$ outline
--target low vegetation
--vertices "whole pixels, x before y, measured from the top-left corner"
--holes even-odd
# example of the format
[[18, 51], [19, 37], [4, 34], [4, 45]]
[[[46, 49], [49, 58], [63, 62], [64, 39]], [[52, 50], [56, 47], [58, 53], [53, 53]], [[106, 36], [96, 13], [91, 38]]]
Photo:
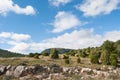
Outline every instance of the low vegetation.
[[6, 50], [0, 49], [0, 57], [6, 57], [4, 58], [15, 57], [24, 57], [25, 55], [18, 53], [11, 52]]
[[[20, 54], [15, 53], [13, 54], [15, 55], [17, 54], [17, 56], [10, 58], [0, 58], [0, 64], [3, 65], [18, 65], [22, 64], [30, 66], [28, 65], [34, 65], [39, 64], [43, 66], [45, 66], [51, 64], [56, 64], [60, 66], [67, 67], [77, 67], [75, 66], [85, 67], [93, 69], [95, 69], [99, 70], [103, 65], [108, 66], [114, 66], [115, 68], [118, 67], [119, 69], [120, 65], [120, 40], [115, 42], [109, 41], [108, 40], [106, 41], [99, 47], [90, 47], [82, 49], [65, 49], [53, 48], [45, 50], [41, 53], [30, 53], [27, 55], [26, 56], [22, 55], [24, 57], [18, 57], [18, 58], [16, 57]], [[73, 76], [72, 76], [75, 80], [79, 80], [80, 77], [81, 79], [81, 76], [75, 75]], [[110, 76], [113, 77], [117, 75], [115, 75]], [[8, 56], [10, 57], [8, 54], [6, 57]], [[68, 75], [67, 73], [66, 75]], [[60, 51], [61, 50], [63, 51]], [[62, 52], [64, 53], [61, 53]]]
[[[71, 63], [72, 59], [74, 60], [73, 58], [76, 57], [77, 57], [76, 60], [77, 63], [81, 63], [81, 58], [85, 58], [89, 60], [88, 62], [93, 63], [91, 64], [96, 64], [100, 65], [98, 64], [117, 66], [115, 67], [119, 66], [119, 62], [118, 59], [120, 59], [120, 40], [115, 42], [109, 41], [108, 40], [106, 41], [99, 47], [90, 47], [82, 49], [74, 50], [76, 49], [65, 49], [53, 48], [45, 50], [41, 53], [42, 56], [46, 56], [51, 58], [52, 59], [60, 60], [61, 58], [58, 56], [62, 55], [62, 60], [63, 59], [66, 59], [64, 60], [66, 64], [67, 64]], [[38, 56], [40, 56], [40, 54], [34, 53], [30, 53], [28, 56], [30, 57], [39, 58]], [[62, 52], [64, 53], [62, 54], [61, 52]], [[61, 51], [59, 50], [63, 50]], [[70, 58], [71, 56], [72, 58]]]

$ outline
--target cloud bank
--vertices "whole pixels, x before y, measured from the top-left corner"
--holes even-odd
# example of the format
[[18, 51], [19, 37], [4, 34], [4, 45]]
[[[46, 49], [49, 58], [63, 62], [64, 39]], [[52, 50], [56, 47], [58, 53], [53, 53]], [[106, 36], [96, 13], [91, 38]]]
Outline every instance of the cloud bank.
[[[111, 31], [107, 32], [103, 35], [97, 34], [94, 33], [94, 29], [84, 29], [80, 30], [74, 30], [74, 31], [70, 33], [66, 33], [62, 35], [55, 37], [47, 39], [44, 40], [40, 42], [36, 42], [32, 41], [31, 43], [31, 39], [32, 40], [30, 35], [26, 34], [22, 34], [22, 37], [21, 34], [19, 34], [15, 33], [11, 35], [12, 34], [8, 32], [4, 32], [0, 33], [0, 41], [4, 42], [2, 43], [0, 43], [1, 45], [6, 44], [10, 46], [12, 46], [6, 50], [12, 51], [15, 52], [17, 52], [27, 54], [30, 52], [39, 52], [45, 49], [50, 48], [64, 48], [77, 49], [81, 48], [94, 47], [99, 46], [106, 40], [115, 41], [120, 40], [120, 31], [118, 30]], [[18, 37], [20, 36], [19, 40], [15, 38], [10, 37], [14, 35], [15, 34], [17, 34], [17, 38]]]

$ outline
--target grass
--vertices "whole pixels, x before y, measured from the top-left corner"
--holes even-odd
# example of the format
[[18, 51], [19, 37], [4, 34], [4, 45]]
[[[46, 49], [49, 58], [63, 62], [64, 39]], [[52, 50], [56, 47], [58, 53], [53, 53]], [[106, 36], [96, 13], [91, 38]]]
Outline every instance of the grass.
[[[70, 61], [70, 64], [67, 64], [64, 62], [63, 55], [62, 56], [61, 54], [59, 59], [52, 59], [48, 56], [40, 56], [39, 59], [32, 58], [28, 57], [20, 57], [6, 58], [0, 58], [0, 65], [7, 65], [5, 66], [10, 65], [14, 65], [12, 66], [16, 65], [14, 66], [21, 64], [32, 65], [39, 64], [43, 66], [45, 66], [51, 64], [57, 64], [61, 66], [68, 67], [85, 67], [93, 69], [96, 69], [101, 68], [102, 65], [100, 64], [91, 64], [89, 58], [79, 58], [81, 59], [81, 63], [77, 63], [77, 59], [78, 57], [71, 56], [69, 57]], [[79, 75], [74, 74], [70, 75], [71, 74], [65, 74], [65, 73], [63, 74], [69, 77], [71, 77], [71, 78], [70, 80], [81, 80], [81, 76]], [[111, 74], [109, 78], [105, 79], [106, 80], [120, 80], [119, 77], [120, 79], [120, 77], [115, 74]], [[18, 80], [18, 79], [14, 78], [16, 79], [11, 78], [13, 77], [0, 76], [0, 80]], [[100, 79], [99, 78], [97, 79], [88, 79], [90, 80], [101, 80], [101, 76]], [[68, 80], [70, 79], [61, 79], [64, 80]]]
[[102, 65], [95, 64], [91, 64], [88, 58], [79, 58], [81, 59], [81, 63], [77, 63], [77, 59], [78, 57], [71, 56], [69, 57], [70, 63], [68, 64], [66, 64], [64, 59], [61, 58], [63, 58], [63, 54], [62, 56], [61, 54], [59, 59], [52, 59], [48, 56], [40, 56], [39, 59], [32, 58], [28, 57], [20, 57], [6, 58], [0, 58], [0, 64], [3, 65], [17, 65], [21, 64], [32, 65], [39, 64], [45, 66], [46, 65], [53, 64], [57, 64], [61, 66], [70, 67], [74, 67], [78, 66], [83, 67], [96, 68], [100, 68], [101, 66]]
[[78, 66], [83, 67], [85, 67], [93, 69], [97, 69], [101, 68], [102, 64], [94, 64], [90, 63], [90, 62], [89, 58], [79, 58], [81, 59], [81, 63], [77, 63], [77, 61], [78, 57], [73, 56], [69, 56], [70, 63], [68, 64], [66, 64], [64, 58], [63, 60], [63, 55], [59, 55], [59, 59], [52, 59], [48, 56], [41, 56], [43, 55], [39, 56], [39, 59], [37, 59], [29, 57], [20, 57], [6, 58], [0, 58], [0, 64], [3, 65], [17, 65], [21, 64], [32, 65], [39, 64], [43, 66], [45, 66], [51, 64], [57, 64], [61, 66], [68, 67], [77, 67], [75, 66], [80, 67]]

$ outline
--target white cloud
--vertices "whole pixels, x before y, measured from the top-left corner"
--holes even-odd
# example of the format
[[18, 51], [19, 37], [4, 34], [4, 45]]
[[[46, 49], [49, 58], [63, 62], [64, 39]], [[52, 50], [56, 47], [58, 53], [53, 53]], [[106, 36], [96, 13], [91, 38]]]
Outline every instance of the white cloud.
[[7, 50], [9, 50], [9, 51], [21, 53], [27, 54], [29, 49], [29, 44], [22, 42], [9, 41], [8, 40], [8, 44], [13, 46]]
[[[119, 34], [120, 36], [120, 31], [111, 31], [107, 32], [103, 35], [97, 34], [94, 33], [94, 29], [83, 29], [81, 30], [74, 30], [74, 31], [70, 33], [66, 33], [60, 36], [44, 40], [41, 42], [37, 42], [36, 44], [36, 42], [28, 44], [30, 45], [30, 49], [34, 51], [41, 51], [48, 48], [57, 48], [55, 47], [60, 48], [64, 48], [77, 49], [81, 48], [94, 47], [99, 46], [106, 40], [115, 41], [120, 40]], [[116, 37], [117, 36], [119, 37]]]
[[108, 32], [104, 35], [104, 37], [105, 40], [110, 40], [116, 42], [114, 41], [120, 40], [120, 31], [117, 30]]
[[57, 7], [61, 5], [64, 5], [71, 2], [73, 0], [48, 0], [51, 5], [52, 3], [52, 5]]
[[94, 47], [95, 46], [100, 46], [103, 42], [102, 36], [97, 34], [94, 34], [94, 30], [92, 29], [83, 29], [79, 31], [77, 30], [75, 30], [71, 33], [66, 33], [60, 36], [44, 40], [41, 42], [37, 42], [29, 43], [30, 49], [31, 50], [35, 52], [37, 51], [41, 51], [48, 48], [57, 48], [55, 47], [60, 48], [67, 48], [74, 49], [85, 48], [90, 46]]
[[26, 42], [29, 42], [31, 38], [31, 36], [27, 34], [20, 34], [12, 32], [1, 32], [0, 35], [0, 42], [3, 46], [4, 44], [10, 46], [12, 46], [8, 49], [7, 50], [20, 53], [24, 53], [25, 54], [29, 52], [28, 49], [29, 51], [29, 44]]
[[35, 13], [35, 11], [33, 7], [29, 5], [24, 8], [22, 8], [18, 5], [16, 4], [11, 0], [0, 0], [0, 14], [4, 15], [5, 16], [6, 16], [8, 12], [13, 12], [19, 14], [32, 15], [36, 14]]
[[[90, 47], [94, 47], [99, 46], [106, 40], [115, 41], [120, 40], [120, 30], [109, 31], [104, 34], [105, 35], [96, 34], [94, 33], [94, 29], [83, 29], [79, 30], [74, 30], [74, 31], [70, 33], [66, 33], [62, 35], [55, 37], [43, 40], [44, 41], [38, 42], [33, 42], [35, 41], [31, 42], [30, 40], [32, 39], [30, 38], [25, 39], [28, 41], [24, 41], [22, 38], [21, 41], [19, 41], [12, 39], [8, 39], [10, 38], [8, 34], [4, 32], [3, 31], [0, 35], [0, 41], [2, 41], [2, 39], [1, 38], [3, 38], [7, 40], [4, 40], [7, 42], [3, 43], [2, 42], [2, 46], [4, 44], [10, 45], [8, 46], [11, 46], [8, 50], [15, 52], [23, 53], [26, 54], [30, 52], [39, 52], [45, 49], [50, 48], [65, 48], [76, 49]], [[4, 35], [2, 34], [4, 33], [5, 34], [7, 35]], [[3, 35], [2, 36], [2, 37], [1, 36], [1, 34]], [[9, 31], [8, 33], [10, 33]], [[15, 34], [17, 34], [16, 32]], [[25, 33], [24, 35], [26, 35]], [[10, 35], [11, 37], [11, 34]]]
[[27, 34], [19, 34], [11, 32], [1, 32], [0, 34], [0, 38], [6, 38], [11, 39], [17, 41], [25, 41], [31, 38], [31, 36]]
[[120, 2], [120, 0], [85, 0], [83, 3], [83, 4], [78, 5], [75, 7], [84, 13], [84, 16], [96, 16], [102, 14], [109, 14], [114, 10], [118, 9], [118, 6]]
[[9, 38], [11, 35], [11, 33], [7, 32], [1, 32], [0, 35], [0, 37], [7, 38]]
[[27, 34], [22, 34], [12, 33], [11, 39], [18, 41], [25, 41], [31, 38], [31, 36]]
[[82, 25], [81, 21], [73, 14], [69, 12], [60, 11], [60, 13], [59, 11], [55, 17], [55, 21], [53, 23], [54, 28], [52, 32], [57, 33], [57, 32], [61, 32], [68, 29], [75, 27], [80, 26]]

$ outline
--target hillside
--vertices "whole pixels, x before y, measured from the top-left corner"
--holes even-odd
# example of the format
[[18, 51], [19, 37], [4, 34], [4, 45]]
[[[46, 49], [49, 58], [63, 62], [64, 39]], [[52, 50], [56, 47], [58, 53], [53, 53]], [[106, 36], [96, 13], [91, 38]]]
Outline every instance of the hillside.
[[[66, 53], [70, 51], [71, 49], [60, 48], [56, 48], [59, 54]], [[45, 50], [41, 52], [41, 54], [46, 53], [50, 54], [50, 50], [53, 48], [48, 48], [50, 49], [45, 49]]]
[[6, 50], [0, 49], [0, 57], [23, 57], [24, 55], [23, 54], [11, 52]]

